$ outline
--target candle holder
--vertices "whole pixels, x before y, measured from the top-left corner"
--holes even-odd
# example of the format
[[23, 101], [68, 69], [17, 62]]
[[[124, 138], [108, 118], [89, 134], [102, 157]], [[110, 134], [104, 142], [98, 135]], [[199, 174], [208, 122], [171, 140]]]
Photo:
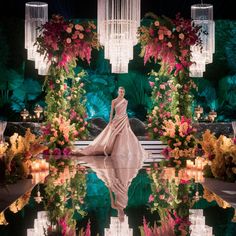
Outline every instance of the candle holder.
[[209, 121], [213, 123], [216, 117], [217, 117], [217, 114], [213, 109], [210, 113], [209, 111], [208, 117]]
[[203, 109], [199, 104], [194, 110], [194, 112], [196, 116], [197, 122], [200, 118], [202, 113], [203, 113]]
[[39, 121], [41, 113], [43, 112], [43, 108], [39, 105], [37, 104], [34, 109], [34, 113], [36, 114], [36, 117], [38, 120]]
[[24, 122], [26, 119], [29, 115], [28, 109], [27, 111], [25, 108], [21, 111], [20, 115], [23, 117]]
[[5, 121], [0, 121], [0, 143], [4, 143], [5, 142], [4, 137], [4, 132], [6, 128], [7, 124], [7, 122]]

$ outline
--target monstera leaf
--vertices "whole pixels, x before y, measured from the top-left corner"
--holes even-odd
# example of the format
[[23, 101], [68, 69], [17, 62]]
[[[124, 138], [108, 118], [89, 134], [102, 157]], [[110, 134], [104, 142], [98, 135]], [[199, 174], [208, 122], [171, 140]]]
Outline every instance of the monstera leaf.
[[141, 74], [134, 71], [131, 71], [127, 74], [119, 74], [118, 77], [118, 85], [124, 87], [126, 91], [126, 97], [129, 102], [129, 109], [133, 111], [134, 112], [136, 117], [142, 120], [146, 120], [146, 116], [147, 110], [151, 102], [150, 96], [151, 92], [149, 84], [147, 77]]
[[23, 75], [18, 73], [17, 71], [13, 70], [7, 70], [3, 68], [0, 68], [0, 73], [1, 71], [0, 78], [0, 89], [3, 90], [14, 90], [22, 85], [24, 79]]
[[86, 105], [87, 111], [89, 118], [99, 117], [105, 119], [107, 122], [109, 119], [110, 109], [110, 105], [111, 101], [108, 97], [104, 95], [103, 91], [100, 91], [96, 93], [87, 93], [87, 101]]
[[230, 34], [231, 36], [225, 47], [226, 53], [228, 64], [231, 69], [235, 74], [236, 70], [236, 25], [234, 29], [235, 30], [232, 30]]
[[224, 104], [226, 104], [231, 107], [231, 108], [235, 110], [236, 108], [236, 74], [232, 76], [228, 76], [220, 80], [219, 85], [219, 95], [222, 106]]
[[225, 49], [227, 44], [231, 39], [232, 35], [231, 36], [232, 31], [236, 28], [236, 23], [235, 21], [223, 20], [217, 20], [215, 24], [215, 36], [216, 50], [214, 60], [217, 61], [225, 61], [227, 57]]
[[41, 85], [38, 81], [31, 79], [26, 79], [21, 86], [15, 89], [11, 98], [12, 100], [12, 109], [16, 111], [19, 111], [23, 109], [21, 108], [24, 108], [26, 103], [29, 101], [33, 101], [34, 100], [41, 94], [42, 90]]

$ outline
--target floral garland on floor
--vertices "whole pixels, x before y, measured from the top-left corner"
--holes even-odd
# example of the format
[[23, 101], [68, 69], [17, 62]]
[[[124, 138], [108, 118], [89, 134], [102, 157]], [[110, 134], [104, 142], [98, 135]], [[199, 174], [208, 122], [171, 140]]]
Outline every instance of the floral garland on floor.
[[[197, 87], [189, 77], [189, 68], [192, 63], [190, 60], [191, 56], [190, 46], [195, 45], [201, 45], [201, 40], [198, 36], [201, 30], [199, 27], [196, 27], [191, 24], [191, 20], [187, 20], [183, 18], [178, 14], [175, 19], [172, 20], [166, 17], [157, 17], [152, 14], [154, 21], [148, 26], [142, 26], [139, 30], [139, 41], [141, 44], [141, 56], [143, 56], [145, 65], [152, 57], [156, 63], [159, 63], [161, 67], [158, 73], [153, 72], [151, 77], [150, 84], [153, 88], [152, 98], [153, 104], [148, 115], [148, 130], [151, 137], [159, 138], [162, 133], [161, 127], [163, 123], [163, 118], [176, 115], [176, 114], [190, 118], [191, 116], [191, 107], [192, 99], [191, 90]], [[163, 117], [159, 117], [161, 113]]]
[[50, 64], [48, 75], [45, 82], [46, 88], [46, 102], [47, 106], [45, 114], [47, 119], [44, 127], [43, 128], [43, 135], [49, 144], [50, 153], [57, 154], [63, 154], [68, 153], [64, 149], [70, 146], [75, 139], [85, 139], [87, 135], [86, 125], [87, 127], [85, 105], [83, 83], [79, 80], [84, 74], [83, 72], [77, 75], [75, 74], [74, 70], [76, 66], [76, 59], [86, 60], [90, 64], [91, 56], [91, 52], [93, 48], [98, 48], [97, 35], [95, 31], [96, 27], [93, 22], [76, 23], [71, 20], [66, 20], [61, 16], [53, 15], [52, 19], [48, 22], [42, 25], [40, 29], [41, 33], [36, 42], [38, 52], [45, 56], [45, 60]]

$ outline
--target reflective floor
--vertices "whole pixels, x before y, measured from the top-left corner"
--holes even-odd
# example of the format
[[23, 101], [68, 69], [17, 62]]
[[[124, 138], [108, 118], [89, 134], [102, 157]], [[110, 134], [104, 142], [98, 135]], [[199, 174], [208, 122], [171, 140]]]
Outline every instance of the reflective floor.
[[[235, 210], [230, 204], [205, 187], [201, 171], [182, 170], [177, 173], [173, 168], [162, 167], [158, 162], [145, 166], [135, 158], [128, 162], [121, 158], [106, 158], [102, 156], [87, 156], [79, 158], [72, 157], [64, 158], [50, 158], [50, 173], [43, 172], [36, 172], [32, 181], [33, 185], [13, 204], [5, 210], [5, 218], [9, 225], [0, 226], [0, 236], [15, 235], [45, 235], [37, 222], [47, 222], [45, 221], [35, 221], [41, 211], [49, 211], [47, 223], [59, 224], [61, 228], [66, 227], [76, 228], [77, 233], [90, 227], [91, 235], [132, 235], [137, 236], [144, 232], [148, 235], [149, 230], [155, 230], [163, 235], [203, 235], [232, 236], [236, 235]], [[45, 231], [51, 231], [46, 223]], [[10, 196], [12, 192], [6, 193], [7, 190], [0, 189]], [[76, 222], [76, 227], [72, 225]]]

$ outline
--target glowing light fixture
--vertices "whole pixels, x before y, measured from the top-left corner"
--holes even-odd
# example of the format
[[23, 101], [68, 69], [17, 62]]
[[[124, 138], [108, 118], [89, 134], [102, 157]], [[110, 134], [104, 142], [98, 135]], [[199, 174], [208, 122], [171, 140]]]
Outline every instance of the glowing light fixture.
[[202, 50], [199, 45], [195, 45], [191, 47], [192, 55], [191, 61], [194, 62], [190, 67], [190, 76], [193, 77], [203, 77], [203, 72], [205, 72], [205, 65], [213, 62], [213, 55], [215, 51], [215, 24], [213, 18], [213, 5], [209, 4], [205, 4], [201, 3], [202, 4], [195, 4], [191, 6], [191, 15], [192, 21], [195, 26], [201, 26], [201, 32], [200, 37], [202, 41]]
[[44, 55], [40, 55], [37, 51], [37, 46], [34, 45], [36, 41], [36, 39], [39, 35], [40, 33], [37, 29], [43, 24], [45, 24], [48, 20], [48, 4], [43, 2], [29, 2], [25, 4], [25, 47], [27, 50], [27, 59], [30, 60], [35, 61], [35, 68], [38, 69], [38, 73], [41, 75], [46, 75], [48, 70], [48, 66], [49, 66], [44, 60]]
[[127, 73], [129, 60], [133, 60], [133, 47], [137, 42], [137, 30], [140, 25], [140, 0], [98, 0], [98, 35], [100, 44], [104, 46], [105, 54], [105, 58], [110, 60], [112, 67], [112, 73]]

